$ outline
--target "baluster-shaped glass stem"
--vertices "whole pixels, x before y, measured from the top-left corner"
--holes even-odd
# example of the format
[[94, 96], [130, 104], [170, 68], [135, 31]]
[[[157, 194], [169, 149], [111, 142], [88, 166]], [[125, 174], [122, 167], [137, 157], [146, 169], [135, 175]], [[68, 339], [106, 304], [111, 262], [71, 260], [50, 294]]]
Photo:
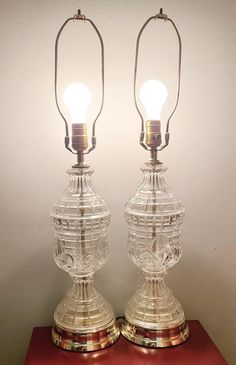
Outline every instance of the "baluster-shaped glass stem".
[[[55, 262], [60, 268], [69, 273], [74, 283], [72, 289], [68, 291], [67, 295], [59, 304], [54, 314], [54, 318], [56, 323], [53, 334], [53, 341], [59, 346], [68, 349], [78, 351], [89, 351], [105, 347], [112, 343], [117, 339], [119, 332], [115, 324], [115, 317], [111, 306], [93, 286], [93, 274], [104, 265], [107, 259], [108, 253], [107, 231], [110, 220], [110, 213], [106, 203], [97, 193], [91, 183], [91, 175], [93, 171], [90, 167], [86, 166], [69, 169], [68, 172], [70, 178], [68, 187], [62, 195], [52, 210], [51, 215], [56, 238], [56, 243], [54, 253]], [[97, 334], [93, 339], [93, 334]], [[77, 338], [74, 334], [78, 334]]]
[[[167, 287], [164, 281], [164, 276], [168, 268], [177, 263], [181, 255], [181, 230], [184, 214], [184, 209], [181, 202], [173, 196], [168, 186], [165, 181], [164, 175], [167, 169], [160, 163], [150, 163], [145, 164], [142, 169], [144, 176], [143, 181], [137, 191], [128, 202], [126, 206], [125, 213], [129, 228], [128, 245], [128, 252], [130, 260], [134, 262], [144, 273], [144, 282], [127, 304], [125, 310], [125, 315], [126, 321], [122, 331], [125, 337], [133, 342], [147, 346], [154, 347], [163, 347], [177, 344], [183, 342], [188, 336], [188, 329], [185, 321], [184, 314], [180, 304]], [[173, 338], [169, 330], [173, 333], [177, 330], [178, 334]], [[165, 333], [166, 339], [161, 331], [166, 331]]]

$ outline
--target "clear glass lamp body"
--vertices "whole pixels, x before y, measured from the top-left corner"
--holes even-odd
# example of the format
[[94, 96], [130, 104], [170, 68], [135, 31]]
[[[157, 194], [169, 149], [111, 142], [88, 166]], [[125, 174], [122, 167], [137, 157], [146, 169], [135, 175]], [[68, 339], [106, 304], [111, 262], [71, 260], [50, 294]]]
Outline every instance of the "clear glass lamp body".
[[123, 335], [131, 341], [149, 347], [164, 347], [176, 345], [184, 341], [188, 338], [188, 328], [185, 320], [184, 313], [180, 304], [165, 284], [164, 277], [168, 268], [176, 264], [179, 260], [182, 252], [181, 241], [181, 228], [184, 216], [184, 209], [182, 203], [173, 196], [164, 178], [165, 171], [168, 170], [160, 163], [153, 164], [152, 162], [146, 164], [142, 169], [144, 176], [143, 182], [136, 192], [131, 198], [126, 205], [125, 214], [129, 229], [128, 244], [128, 255], [130, 260], [143, 271], [144, 281], [142, 285], [128, 302], [125, 309], [125, 323], [122, 330]]
[[56, 238], [56, 242], [54, 250], [54, 259], [59, 268], [67, 272], [71, 277], [73, 281], [73, 286], [68, 292], [63, 300], [59, 303], [54, 314], [54, 318], [56, 325], [53, 334], [53, 341], [59, 346], [69, 350], [80, 351], [87, 351], [94, 350], [105, 347], [112, 343], [117, 339], [119, 332], [115, 324], [115, 318], [114, 313], [110, 305], [95, 288], [93, 284], [93, 279], [94, 273], [98, 270], [106, 263], [108, 256], [108, 250], [107, 231], [110, 220], [110, 213], [106, 203], [97, 193], [91, 183], [91, 175], [93, 171], [90, 167], [71, 168], [68, 172], [70, 178], [68, 186], [66, 190], [52, 209], [51, 216]]

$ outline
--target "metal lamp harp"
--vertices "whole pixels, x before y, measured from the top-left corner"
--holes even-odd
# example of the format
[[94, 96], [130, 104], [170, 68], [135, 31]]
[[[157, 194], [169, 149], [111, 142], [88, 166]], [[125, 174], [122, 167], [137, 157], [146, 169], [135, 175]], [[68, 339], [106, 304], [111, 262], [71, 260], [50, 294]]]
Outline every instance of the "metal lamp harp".
[[[157, 156], [157, 152], [162, 150], [168, 146], [170, 138], [170, 131], [169, 133], [171, 119], [177, 108], [179, 100], [180, 90], [181, 71], [182, 49], [182, 43], [180, 35], [176, 25], [175, 25], [174, 21], [165, 14], [163, 14], [163, 9], [161, 8], [159, 13], [155, 15], [148, 18], [143, 25], [139, 31], [136, 43], [135, 57], [134, 76], [134, 83], [133, 87], [134, 99], [135, 106], [139, 115], [141, 120], [140, 145], [145, 149], [150, 151], [152, 159], [156, 160]], [[137, 80], [138, 68], [139, 50], [140, 40], [145, 29], [152, 20], [156, 21], [160, 20], [161, 21], [168, 22], [172, 25], [175, 32], [177, 36], [178, 42], [178, 73], [177, 80], [176, 97], [175, 101], [174, 106], [167, 120], [166, 126], [165, 137], [165, 141], [163, 144], [162, 141], [160, 127], [160, 121], [146, 121], [146, 139], [145, 136], [145, 124], [143, 116], [138, 105], [137, 96]]]
[[[62, 118], [65, 124], [65, 148], [74, 154], [77, 154], [78, 164], [82, 162], [84, 158], [84, 154], [90, 153], [96, 146], [96, 123], [102, 111], [104, 102], [104, 45], [103, 40], [101, 34], [98, 29], [94, 22], [89, 18], [81, 14], [81, 10], [78, 10], [78, 13], [71, 17], [66, 20], [61, 27], [56, 37], [55, 46], [55, 65], [54, 84], [54, 88], [55, 100], [58, 111]], [[100, 46], [101, 58], [101, 89], [102, 93], [101, 98], [100, 107], [92, 125], [92, 131], [91, 142], [90, 147], [88, 143], [87, 126], [85, 123], [78, 124], [74, 124], [72, 128], [72, 138], [70, 138], [68, 125], [68, 121], [62, 111], [58, 98], [58, 52], [60, 37], [64, 29], [69, 23], [74, 21], [87, 22], [91, 25], [98, 37], [99, 42]]]

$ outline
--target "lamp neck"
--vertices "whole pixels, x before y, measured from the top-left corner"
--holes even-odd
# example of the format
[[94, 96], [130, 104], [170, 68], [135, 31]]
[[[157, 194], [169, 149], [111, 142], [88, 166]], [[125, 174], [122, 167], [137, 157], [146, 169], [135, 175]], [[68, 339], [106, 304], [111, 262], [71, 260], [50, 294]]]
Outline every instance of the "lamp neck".
[[168, 168], [161, 163], [159, 162], [156, 163], [148, 162], [141, 169], [144, 175], [143, 181], [140, 187], [139, 188], [140, 192], [145, 193], [152, 193], [163, 192], [168, 193], [169, 191], [169, 187], [166, 182], [164, 176], [167, 169]]
[[150, 158], [151, 163], [155, 163], [157, 164], [161, 162], [158, 161], [157, 154], [157, 150], [155, 149], [153, 149], [149, 152], [151, 153]]
[[84, 164], [84, 153], [82, 152], [77, 152], [77, 165], [73, 166], [74, 167], [80, 167], [81, 165], [81, 168]]
[[91, 178], [93, 171], [89, 166], [84, 165], [82, 166], [75, 166], [66, 171], [70, 175], [69, 184], [66, 190], [66, 194], [69, 195], [77, 195], [81, 198], [84, 195], [90, 196], [95, 194], [94, 189], [92, 185]]

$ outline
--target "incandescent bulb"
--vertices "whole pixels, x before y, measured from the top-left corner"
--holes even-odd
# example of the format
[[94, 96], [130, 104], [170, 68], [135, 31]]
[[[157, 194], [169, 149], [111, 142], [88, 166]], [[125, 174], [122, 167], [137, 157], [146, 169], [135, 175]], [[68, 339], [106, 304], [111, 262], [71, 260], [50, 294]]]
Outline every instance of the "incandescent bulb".
[[163, 105], [165, 104], [168, 94], [168, 92], [166, 86], [161, 81], [157, 80], [149, 80], [145, 82], [144, 82], [140, 89], [139, 96], [140, 99], [145, 109], [148, 121], [149, 120], [160, 120], [160, 117]]
[[85, 123], [86, 121], [86, 114], [89, 107], [91, 103], [91, 97], [92, 99], [91, 93], [88, 87], [85, 85], [81, 83], [73, 83], [69, 85], [68, 85], [64, 91], [63, 96], [63, 101], [69, 112], [71, 117], [72, 123]]

